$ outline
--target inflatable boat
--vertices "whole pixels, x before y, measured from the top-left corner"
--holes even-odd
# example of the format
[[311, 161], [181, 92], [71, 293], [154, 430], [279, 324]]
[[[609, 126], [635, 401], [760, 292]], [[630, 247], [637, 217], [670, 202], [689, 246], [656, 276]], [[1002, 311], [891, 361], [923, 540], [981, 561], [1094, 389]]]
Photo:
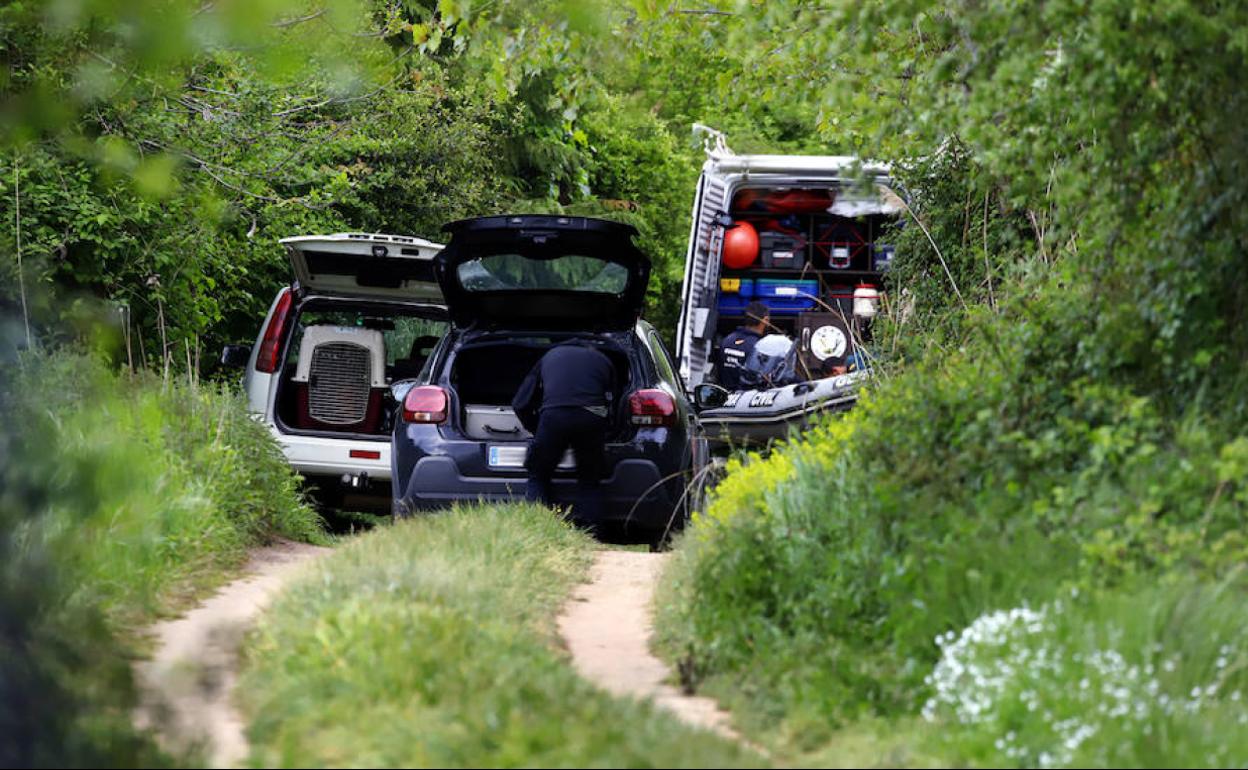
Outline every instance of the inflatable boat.
[[705, 428], [708, 439], [717, 445], [740, 446], [763, 443], [786, 438], [791, 430], [803, 427], [817, 415], [849, 410], [857, 400], [860, 388], [872, 375], [866, 370], [764, 390], [748, 390], [731, 392], [722, 406], [700, 411], [699, 418]]

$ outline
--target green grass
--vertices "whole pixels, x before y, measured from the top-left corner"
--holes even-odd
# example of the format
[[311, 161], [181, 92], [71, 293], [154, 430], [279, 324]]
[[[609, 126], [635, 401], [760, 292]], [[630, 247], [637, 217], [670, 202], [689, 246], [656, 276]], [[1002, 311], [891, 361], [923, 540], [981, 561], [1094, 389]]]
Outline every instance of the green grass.
[[212, 386], [192, 387], [148, 377], [126, 378], [89, 356], [61, 353], [6, 362], [0, 389], [0, 565], [0, 618], [0, 734], [14, 738], [0, 743], [0, 765], [139, 765], [165, 762], [146, 737], [134, 734], [129, 713], [136, 701], [128, 662], [142, 644], [137, 630], [159, 616], [188, 603], [222, 581], [245, 559], [248, 550], [275, 537], [322, 541], [319, 519], [300, 497], [296, 478], [263, 427], [248, 417], [237, 394]]
[[1248, 691], [1248, 644], [1244, 637], [1244, 582], [1234, 579], [1218, 585], [1185, 581], [1085, 596], [1075, 591], [1029, 613], [1028, 621], [1003, 622], [1003, 613], [982, 617], [967, 631], [942, 641], [942, 658], [931, 679], [931, 698], [924, 708], [925, 718], [941, 727], [933, 744], [959, 764], [986, 765], [1007, 761], [1024, 766], [1120, 767], [1240, 767], [1248, 755], [1248, 713], [1243, 700]]
[[[903, 623], [881, 621], [874, 638], [846, 623], [812, 613], [835, 604], [825, 571], [853, 561], [848, 546], [824, 547], [816, 568], [810, 550], [782, 555], [811, 534], [796, 527], [791, 511], [777, 504], [764, 515], [727, 520], [701, 519], [680, 542], [662, 581], [660, 615], [661, 649], [671, 661], [685, 661], [700, 689], [726, 705], [745, 734], [786, 763], [801, 766], [937, 766], [1212, 767], [1241, 766], [1248, 755], [1248, 622], [1243, 611], [1247, 589], [1241, 569], [1216, 582], [1173, 571], [1155, 578], [1081, 590], [1073, 584], [1058, 592], [1037, 571], [1045, 552], [1002, 554], [981, 542], [980, 580], [994, 582], [1001, 604], [995, 607], [955, 580], [933, 623], [965, 612], [957, 600], [985, 607], [967, 622], [951, 622], [929, 657], [899, 658], [895, 652]], [[1009, 567], [1032, 582], [1030, 607], [1025, 587], [991, 579], [991, 572]], [[1009, 610], [1035, 619], [1033, 626], [1007, 621]], [[809, 594], [800, 602], [788, 592], [803, 579]], [[755, 581], [767, 581], [774, 592], [760, 597]]]
[[251, 723], [252, 763], [263, 766], [509, 766], [604, 767], [740, 766], [758, 761], [735, 745], [680, 725], [670, 715], [643, 704], [606, 695], [579, 679], [558, 647], [553, 620], [572, 587], [584, 579], [592, 557], [593, 542], [538, 506], [518, 505], [458, 508], [443, 515], [419, 518], [360, 536], [314, 566], [314, 572], [284, 593], [250, 641], [240, 691]]

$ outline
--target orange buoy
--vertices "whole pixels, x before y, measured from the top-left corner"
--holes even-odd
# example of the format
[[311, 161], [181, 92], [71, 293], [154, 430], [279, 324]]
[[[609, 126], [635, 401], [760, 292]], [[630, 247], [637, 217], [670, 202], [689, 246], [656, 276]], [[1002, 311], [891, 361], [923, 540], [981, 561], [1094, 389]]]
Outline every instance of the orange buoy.
[[739, 222], [725, 231], [722, 253], [723, 262], [726, 267], [734, 269], [746, 268], [753, 264], [759, 255], [760, 244], [758, 234], [754, 226], [747, 222]]

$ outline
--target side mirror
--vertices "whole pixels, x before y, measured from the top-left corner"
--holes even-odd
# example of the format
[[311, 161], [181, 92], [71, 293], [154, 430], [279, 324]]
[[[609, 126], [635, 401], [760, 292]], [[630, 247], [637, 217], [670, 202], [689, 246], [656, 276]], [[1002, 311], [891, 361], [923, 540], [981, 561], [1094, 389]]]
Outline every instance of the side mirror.
[[228, 344], [223, 347], [220, 363], [226, 366], [241, 368], [246, 367], [250, 359], [252, 349], [250, 345], [232, 344]]
[[728, 399], [729, 391], [719, 385], [704, 383], [695, 387], [693, 392], [695, 404], [698, 409], [705, 409], [716, 408], [724, 405]]

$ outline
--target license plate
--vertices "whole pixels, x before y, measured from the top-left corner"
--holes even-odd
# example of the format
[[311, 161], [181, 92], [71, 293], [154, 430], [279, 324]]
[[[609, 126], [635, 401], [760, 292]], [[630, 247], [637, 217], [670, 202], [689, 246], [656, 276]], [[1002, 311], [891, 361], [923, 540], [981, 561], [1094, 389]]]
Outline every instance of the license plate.
[[[527, 445], [488, 445], [488, 463], [491, 468], [508, 469], [523, 469], [527, 453]], [[575, 467], [574, 456], [569, 449], [558, 464], [559, 469], [571, 469]]]

